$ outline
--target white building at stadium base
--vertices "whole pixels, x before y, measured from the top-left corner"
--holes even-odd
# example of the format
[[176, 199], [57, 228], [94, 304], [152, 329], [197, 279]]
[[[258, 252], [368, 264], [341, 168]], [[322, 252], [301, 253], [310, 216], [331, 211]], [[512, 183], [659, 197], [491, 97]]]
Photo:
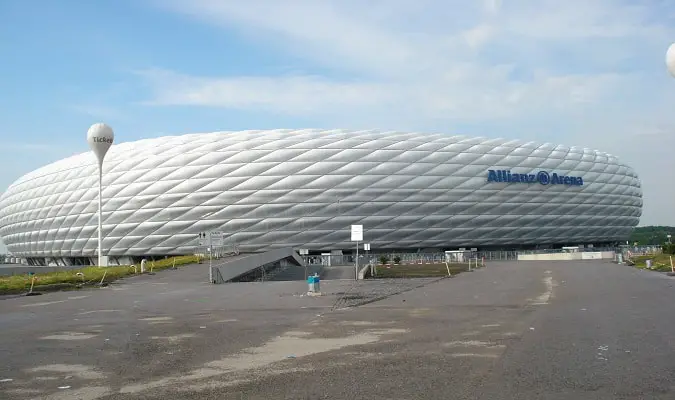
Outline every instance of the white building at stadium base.
[[[609, 154], [589, 149], [501, 139], [398, 132], [330, 130], [273, 130], [195, 134], [156, 138], [113, 145], [104, 163], [103, 204], [104, 254], [111, 256], [111, 263], [126, 262], [131, 258], [193, 253], [200, 232], [223, 231], [226, 243], [236, 244], [241, 252], [256, 252], [288, 247], [316, 252], [336, 250], [353, 251], [349, 225], [363, 224], [365, 240], [374, 251], [470, 248], [496, 249], [587, 244], [599, 245], [625, 241], [641, 217], [642, 197], [640, 182], [635, 172]], [[16, 180], [0, 198], [0, 236], [13, 256], [25, 258], [31, 265], [95, 263], [97, 244], [97, 161], [91, 153], [82, 153], [42, 167]]]

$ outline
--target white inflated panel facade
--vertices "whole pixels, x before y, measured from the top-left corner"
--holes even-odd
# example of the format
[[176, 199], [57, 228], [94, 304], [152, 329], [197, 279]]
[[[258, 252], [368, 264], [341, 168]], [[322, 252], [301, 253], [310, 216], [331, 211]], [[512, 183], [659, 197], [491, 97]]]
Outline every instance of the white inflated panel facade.
[[[193, 252], [198, 233], [212, 230], [223, 231], [227, 243], [236, 243], [242, 251], [260, 251], [289, 246], [314, 250], [351, 249], [350, 224], [364, 225], [364, 239], [374, 249], [400, 249], [513, 246], [518, 245], [603, 243], [626, 240], [641, 215], [642, 197], [640, 183], [634, 171], [609, 154], [587, 149], [509, 140], [401, 132], [327, 130], [274, 130], [208, 133], [156, 138], [114, 145], [106, 156], [103, 175], [104, 227], [104, 255], [165, 255]], [[92, 153], [84, 153], [53, 163], [19, 178], [0, 198], [0, 235], [12, 254], [27, 257], [90, 257], [97, 252], [97, 164]], [[534, 175], [540, 171], [583, 178], [583, 185], [489, 182], [488, 170]]]

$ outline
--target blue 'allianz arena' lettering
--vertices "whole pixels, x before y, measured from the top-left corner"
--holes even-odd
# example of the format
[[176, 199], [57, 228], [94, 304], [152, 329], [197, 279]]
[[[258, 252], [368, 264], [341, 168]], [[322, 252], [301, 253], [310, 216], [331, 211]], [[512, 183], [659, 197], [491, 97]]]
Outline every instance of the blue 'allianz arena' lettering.
[[539, 183], [543, 185], [554, 185], [583, 186], [583, 177], [560, 175], [556, 173], [549, 174], [547, 171], [541, 171], [535, 174], [525, 174], [513, 173], [509, 170], [488, 170], [487, 182], [512, 183]]

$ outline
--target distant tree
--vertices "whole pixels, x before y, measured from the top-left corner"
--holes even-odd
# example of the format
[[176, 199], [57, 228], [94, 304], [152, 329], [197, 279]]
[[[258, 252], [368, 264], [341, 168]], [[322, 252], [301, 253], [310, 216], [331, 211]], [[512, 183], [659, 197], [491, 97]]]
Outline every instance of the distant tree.
[[675, 238], [675, 227], [667, 226], [647, 226], [643, 227], [636, 227], [631, 234], [629, 240], [631, 244], [637, 243], [639, 245], [661, 245], [667, 242], [667, 235], [669, 234]]
[[381, 255], [383, 256], [380, 256], [379, 260], [383, 265], [387, 263], [389, 260], [389, 258], [385, 255]]
[[666, 254], [675, 255], [675, 243], [671, 243], [669, 244], [667, 243], [662, 246], [663, 253]]
[[399, 264], [401, 261], [401, 259], [398, 255], [394, 257], [393, 260], [395, 264]]

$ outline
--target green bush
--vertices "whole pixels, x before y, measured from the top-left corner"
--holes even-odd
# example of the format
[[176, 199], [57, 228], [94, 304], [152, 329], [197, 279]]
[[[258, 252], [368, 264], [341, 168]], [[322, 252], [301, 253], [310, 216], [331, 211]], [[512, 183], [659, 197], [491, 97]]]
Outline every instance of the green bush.
[[385, 264], [389, 261], [389, 258], [385, 255], [381, 255], [379, 259], [380, 263], [384, 265]]
[[671, 243], [669, 244], [667, 243], [662, 246], [662, 250], [664, 254], [675, 255], [675, 243]]
[[395, 256], [393, 260], [395, 264], [399, 264], [401, 262], [401, 258], [399, 256]]

